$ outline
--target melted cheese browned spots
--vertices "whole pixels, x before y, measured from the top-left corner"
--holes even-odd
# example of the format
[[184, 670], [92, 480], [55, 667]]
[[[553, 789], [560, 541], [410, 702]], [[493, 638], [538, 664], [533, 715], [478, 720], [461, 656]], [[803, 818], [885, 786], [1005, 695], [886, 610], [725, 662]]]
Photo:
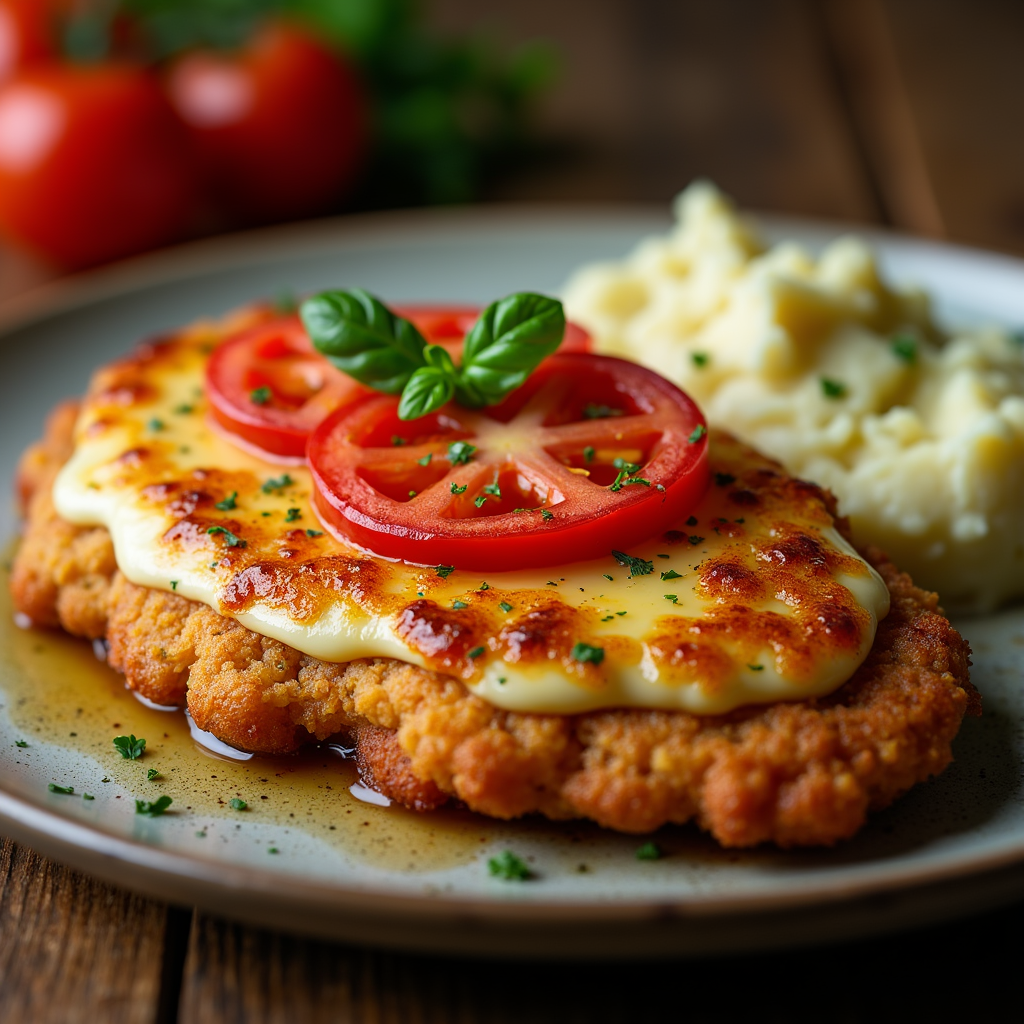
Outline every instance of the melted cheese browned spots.
[[385, 655], [458, 677], [477, 695], [510, 710], [569, 712], [620, 706], [677, 708], [715, 714], [742, 705], [826, 694], [850, 676], [870, 648], [877, 619], [887, 611], [887, 590], [837, 529], [831, 498], [814, 485], [786, 477], [777, 466], [726, 436], [712, 436], [711, 456], [715, 482], [696, 508], [662, 536], [616, 545], [653, 566], [650, 574], [635, 575], [614, 557], [542, 569], [500, 573], [452, 572], [380, 559], [341, 543], [323, 530], [312, 505], [312, 480], [305, 466], [271, 463], [238, 448], [208, 422], [203, 388], [205, 360], [224, 332], [268, 314], [254, 309], [224, 327], [199, 325], [98, 373], [77, 424], [75, 453], [58, 478], [53, 496], [61, 516], [76, 523], [105, 525], [111, 532], [120, 569], [132, 582], [205, 603], [249, 628], [327, 662]]

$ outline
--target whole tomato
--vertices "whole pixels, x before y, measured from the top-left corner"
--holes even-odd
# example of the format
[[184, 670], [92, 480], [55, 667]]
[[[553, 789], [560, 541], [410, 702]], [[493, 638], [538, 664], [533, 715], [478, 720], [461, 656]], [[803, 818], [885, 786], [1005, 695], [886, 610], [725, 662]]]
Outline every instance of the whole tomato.
[[73, 65], [54, 64], [26, 69], [0, 87], [0, 231], [68, 268], [81, 268], [175, 241], [190, 222], [196, 198], [188, 138], [156, 83], [143, 69], [121, 64]]
[[168, 69], [167, 91], [180, 117], [191, 130], [199, 157], [220, 204], [246, 220], [279, 220], [316, 214], [336, 200], [358, 169], [367, 141], [365, 102], [356, 75], [338, 56], [303, 30], [281, 21], [264, 24], [241, 49], [232, 52], [198, 51], [184, 55]]
[[39, 61], [53, 58], [56, 52], [52, 42], [52, 28], [53, 12], [44, 0], [3, 0], [0, 4], [0, 82], [6, 81], [19, 69]]

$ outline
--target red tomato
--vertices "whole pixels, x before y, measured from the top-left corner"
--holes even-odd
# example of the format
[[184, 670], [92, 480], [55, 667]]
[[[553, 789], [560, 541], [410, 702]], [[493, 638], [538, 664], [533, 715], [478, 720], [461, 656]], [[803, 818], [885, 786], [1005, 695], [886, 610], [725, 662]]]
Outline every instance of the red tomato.
[[332, 411], [370, 393], [366, 389], [334, 367], [314, 349], [297, 315], [275, 319], [250, 329], [216, 349], [207, 366], [207, 391], [213, 416], [226, 430], [271, 456], [302, 458], [310, 431]]
[[[398, 418], [398, 397], [376, 395], [331, 415], [312, 433], [306, 455], [315, 481], [314, 501], [323, 523], [335, 535], [381, 555], [420, 564], [452, 564], [459, 568], [489, 571], [558, 564], [597, 557], [628, 546], [677, 523], [709, 486], [704, 420], [698, 408], [681, 390], [648, 369], [619, 359], [583, 354], [556, 354], [500, 406], [473, 412], [451, 405], [423, 419], [405, 422]], [[457, 441], [462, 443], [467, 460], [459, 460]], [[621, 470], [638, 481], [622, 484]]]
[[[478, 319], [481, 309], [474, 306], [452, 306], [412, 305], [393, 308], [396, 314], [412, 321], [429, 343], [442, 345], [454, 354], [461, 351], [462, 340]], [[588, 352], [592, 350], [592, 340], [587, 332], [577, 324], [567, 322], [564, 337], [558, 352]]]
[[166, 82], [171, 101], [193, 135], [204, 166], [221, 203], [244, 217], [263, 219], [283, 219], [313, 215], [331, 204], [354, 176], [366, 148], [367, 132], [364, 97], [353, 71], [332, 52], [306, 32], [286, 24], [270, 23], [256, 33], [242, 50], [231, 53], [201, 51], [185, 55], [172, 65]]
[[0, 230], [67, 267], [84, 267], [164, 244], [178, 237], [189, 220], [194, 197], [187, 138], [157, 86], [141, 69], [124, 65], [65, 66], [47, 65], [25, 70], [0, 88]]
[[53, 13], [43, 0], [3, 0], [0, 4], [0, 82], [6, 81], [18, 70], [33, 63], [54, 58], [55, 50], [51, 40]]

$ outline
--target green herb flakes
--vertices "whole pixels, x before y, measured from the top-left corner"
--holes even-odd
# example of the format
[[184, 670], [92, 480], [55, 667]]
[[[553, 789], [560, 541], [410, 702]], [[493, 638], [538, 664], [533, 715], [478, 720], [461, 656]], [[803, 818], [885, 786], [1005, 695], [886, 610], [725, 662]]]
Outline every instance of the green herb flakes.
[[681, 574], [672, 569], [661, 572], [661, 580], [665, 581], [682, 578]]
[[820, 384], [823, 395], [827, 398], [835, 400], [844, 397], [847, 393], [847, 388], [845, 384], [830, 378], [820, 377]]
[[583, 411], [584, 418], [589, 420], [615, 417], [623, 415], [623, 411], [606, 405], [598, 404], [588, 403]]
[[153, 418], [148, 421], [147, 425], [148, 429], [154, 432], [158, 432], [165, 429], [165, 424], [158, 418]]
[[180, 404], [173, 409], [173, 413], [181, 415], [186, 415], [190, 414], [194, 411], [194, 407], [189, 404]]
[[425, 467], [431, 463], [432, 459], [432, 453], [428, 453], [416, 461], [419, 465]]
[[295, 483], [289, 474], [285, 473], [277, 478], [271, 478], [264, 482], [262, 486], [263, 492], [268, 494], [282, 491], [286, 488], [291, 486]]
[[61, 786], [51, 782], [48, 786], [48, 790], [53, 793], [68, 795], [74, 795], [74, 788], [71, 786]]
[[760, 664], [748, 664], [747, 668], [751, 670], [751, 671], [760, 672], [764, 670], [764, 665]]
[[237, 506], [237, 491], [234, 491], [223, 499], [215, 504], [215, 508], [221, 511], [229, 511], [234, 510]]
[[707, 353], [699, 352], [691, 352], [691, 359], [695, 367], [702, 369], [708, 365], [710, 358]]
[[172, 591], [176, 591], [179, 581], [175, 580], [170, 580], [170, 584]]
[[135, 801], [136, 814], [147, 815], [151, 817], [162, 816], [173, 802], [171, 797], [167, 795], [163, 795], [154, 801], [149, 801], [137, 799]]
[[276, 847], [268, 847], [267, 852], [268, 854], [275, 855], [279, 854], [280, 850]]
[[891, 339], [890, 346], [891, 350], [896, 357], [908, 364], [912, 364], [916, 362], [918, 357], [918, 345], [917, 340], [913, 335], [899, 334]]
[[453, 480], [450, 485], [450, 491], [452, 495], [459, 495], [463, 493], [467, 490], [468, 485], [463, 485], [459, 486]]
[[82, 796], [83, 800], [90, 801], [95, 800], [95, 796], [91, 794], [83, 792]]
[[553, 512], [550, 510], [545, 508], [540, 510], [540, 514], [543, 522], [547, 522], [551, 521], [554, 517]]
[[160, 773], [158, 769], [154, 768], [150, 768], [147, 772], [147, 780], [151, 781], [160, 777]]
[[605, 578], [609, 581], [614, 581], [614, 577], [612, 575], [606, 574], [602, 574], [604, 579]]
[[486, 582], [482, 582], [478, 588], [479, 591], [486, 591], [490, 589], [490, 585]]
[[224, 540], [228, 547], [244, 549], [247, 545], [246, 541], [236, 535], [225, 527], [217, 526], [211, 526], [206, 531], [208, 535], [223, 535]]
[[124, 759], [129, 759], [136, 760], [142, 757], [146, 748], [146, 740], [143, 738], [137, 738], [133, 735], [128, 736], [118, 736], [114, 738], [112, 742], [115, 747], [121, 754]]
[[488, 859], [488, 870], [490, 875], [507, 881], [526, 881], [531, 877], [531, 873], [525, 862], [515, 854], [508, 850], [504, 850], [499, 856]]
[[663, 855], [661, 849], [653, 842], [647, 842], [638, 848], [635, 853], [636, 859], [648, 861], [661, 859]]
[[705, 437], [707, 433], [707, 427], [703, 424], [699, 424], [688, 437], [688, 442], [692, 444], [697, 443]]
[[674, 604], [678, 604], [678, 595], [674, 594], [666, 594], [662, 596], [667, 600]]
[[596, 665], [602, 664], [605, 655], [604, 648], [598, 646], [594, 646], [581, 642], [577, 642], [572, 649], [571, 654], [572, 658], [581, 663], [590, 663]]
[[270, 387], [264, 385], [251, 390], [249, 396], [252, 403], [256, 405], [261, 406], [268, 404], [273, 396]]
[[242, 811], [247, 809], [247, 802], [239, 798], [233, 798], [229, 801], [229, 805], [233, 810]]
[[294, 522], [301, 518], [302, 513], [300, 508], [288, 508], [286, 512], [285, 521], [287, 523]]
[[513, 605], [503, 601], [499, 603], [499, 608], [503, 611], [507, 613], [511, 612], [513, 609]]
[[391, 436], [391, 442], [392, 446], [397, 447], [403, 446], [408, 443], [406, 439], [396, 435]]
[[311, 538], [315, 538], [323, 536], [323, 531], [316, 530], [312, 529], [306, 529], [306, 535]]
[[585, 463], [589, 464], [593, 462], [595, 455], [595, 449], [590, 445], [584, 447], [582, 452]]
[[455, 610], [461, 610], [470, 606], [467, 603], [460, 600], [455, 600], [452, 604], [452, 608]]
[[483, 646], [477, 646], [467, 652], [467, 655], [472, 661], [482, 656], [485, 652], [486, 648]]
[[613, 549], [611, 553], [614, 558], [622, 565], [629, 568], [629, 578], [644, 576], [653, 573], [653, 560], [647, 560], [637, 557], [631, 556], [626, 553]]
[[455, 566], [451, 565], [438, 565], [434, 567], [434, 571], [440, 578], [445, 579], [449, 577], [451, 573], [455, 571]]
[[474, 500], [474, 504], [476, 508], [481, 508], [485, 503], [487, 499], [485, 495], [478, 495]]
[[15, 740], [15, 746], [21, 748], [25, 748], [29, 746], [27, 742], [23, 740]]
[[468, 464], [473, 455], [477, 451], [477, 447], [461, 440], [449, 444], [447, 457], [453, 466]]

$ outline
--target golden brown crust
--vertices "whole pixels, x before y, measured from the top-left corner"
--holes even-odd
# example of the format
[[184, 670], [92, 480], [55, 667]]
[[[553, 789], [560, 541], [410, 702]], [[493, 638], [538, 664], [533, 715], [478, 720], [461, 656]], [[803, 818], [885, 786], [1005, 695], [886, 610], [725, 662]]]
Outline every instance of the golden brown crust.
[[[197, 724], [230, 744], [253, 751], [287, 753], [312, 740], [347, 732], [357, 743], [362, 771], [382, 792], [409, 806], [434, 807], [448, 795], [487, 815], [508, 819], [536, 811], [556, 820], [583, 816], [615, 830], [644, 833], [668, 822], [695, 821], [726, 846], [831, 844], [856, 832], [870, 810], [884, 807], [907, 789], [943, 769], [951, 759], [950, 744], [965, 713], [978, 713], [979, 699], [968, 678], [969, 647], [938, 610], [936, 596], [920, 590], [877, 551], [865, 552], [890, 589], [893, 610], [881, 624], [869, 657], [850, 681], [826, 699], [744, 708], [715, 718], [668, 711], [612, 710], [572, 716], [516, 714], [489, 705], [449, 676], [383, 658], [339, 664], [320, 662], [177, 595], [133, 586], [116, 572], [105, 531], [73, 527], [55, 517], [47, 486], [64, 450], [53, 436], [31, 456], [29, 515], [25, 540], [16, 560], [13, 591], [18, 607], [36, 621], [111, 641], [110, 659], [134, 690], [161, 704], [186, 702]], [[55, 419], [50, 432], [67, 429]]]

